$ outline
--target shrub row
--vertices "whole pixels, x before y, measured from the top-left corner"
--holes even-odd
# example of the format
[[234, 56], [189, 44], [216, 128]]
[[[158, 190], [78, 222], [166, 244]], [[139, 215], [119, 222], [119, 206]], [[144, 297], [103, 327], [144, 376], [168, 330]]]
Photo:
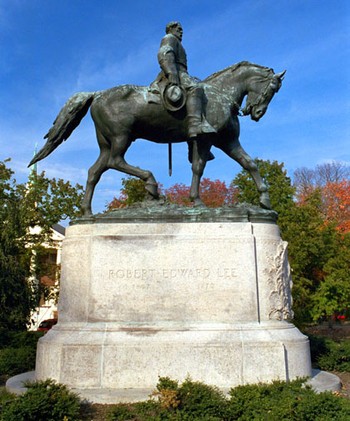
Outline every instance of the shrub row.
[[[232, 389], [227, 397], [216, 388], [187, 379], [181, 384], [168, 378], [160, 378], [157, 388], [148, 401], [131, 404], [120, 404], [112, 406], [108, 416], [108, 421], [124, 421], [128, 420], [139, 421], [220, 421], [243, 420], [298, 420], [302, 421], [325, 420], [350, 420], [350, 401], [329, 392], [317, 394], [309, 387], [305, 387], [301, 379], [287, 383], [278, 381], [268, 384], [240, 386]], [[66, 386], [56, 383], [52, 380], [47, 380], [27, 384], [28, 390], [24, 395], [18, 397], [4, 393], [0, 394], [0, 421], [78, 421], [83, 419], [81, 409], [82, 403], [77, 395], [68, 390]]]
[[350, 372], [350, 340], [343, 340], [337, 341], [319, 336], [309, 335], [312, 361], [314, 365], [322, 370], [344, 372]]
[[65, 385], [57, 384], [52, 380], [47, 380], [29, 383], [26, 385], [28, 389], [26, 393], [18, 397], [13, 395], [11, 400], [8, 395], [3, 397], [1, 404], [0, 417], [0, 421], [79, 421], [80, 401], [79, 396], [69, 391]]
[[190, 420], [194, 421], [265, 420], [298, 420], [302, 421], [315, 420], [350, 420], [350, 401], [329, 392], [317, 394], [309, 387], [304, 385], [304, 380], [298, 380], [288, 383], [276, 381], [269, 385], [265, 384], [240, 386], [230, 390], [228, 398], [216, 388], [188, 379], [181, 384], [168, 378], [161, 378], [152, 399], [146, 402], [137, 403], [132, 405], [126, 404], [116, 406], [109, 415], [109, 421], [123, 420], [146, 421], [161, 421], [165, 420], [174, 421]]
[[0, 375], [12, 376], [35, 369], [35, 363], [37, 340], [44, 334], [40, 332], [30, 332], [26, 331], [22, 332], [11, 332], [3, 330], [0, 330]]

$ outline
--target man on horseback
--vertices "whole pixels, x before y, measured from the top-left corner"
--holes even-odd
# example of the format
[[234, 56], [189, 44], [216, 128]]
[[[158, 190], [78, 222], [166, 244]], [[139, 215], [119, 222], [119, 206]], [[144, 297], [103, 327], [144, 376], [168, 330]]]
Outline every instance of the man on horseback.
[[[162, 71], [158, 76], [156, 81], [160, 84], [165, 80], [165, 95], [173, 96], [181, 95], [181, 90], [185, 91], [187, 96], [186, 105], [188, 129], [188, 136], [193, 139], [204, 134], [216, 133], [216, 130], [208, 123], [203, 114], [203, 106], [204, 92], [203, 87], [199, 85], [199, 80], [189, 75], [187, 69], [187, 58], [185, 50], [181, 43], [183, 32], [182, 25], [178, 22], [169, 22], [166, 27], [166, 35], [163, 37], [158, 54], [158, 60]], [[179, 87], [177, 91], [176, 88], [171, 89], [171, 87]]]

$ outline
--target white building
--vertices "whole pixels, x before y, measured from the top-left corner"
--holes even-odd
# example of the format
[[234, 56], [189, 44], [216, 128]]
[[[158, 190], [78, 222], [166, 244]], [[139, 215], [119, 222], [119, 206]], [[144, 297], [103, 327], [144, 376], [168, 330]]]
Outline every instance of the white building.
[[29, 330], [36, 330], [41, 322], [47, 319], [57, 319], [57, 303], [55, 299], [58, 290], [61, 259], [62, 242], [65, 236], [65, 228], [59, 224], [55, 224], [52, 228], [52, 243], [48, 244], [43, 244], [44, 251], [39, 258], [41, 270], [38, 274], [34, 269], [36, 281], [45, 286], [50, 293], [48, 298], [45, 298], [42, 294], [39, 305], [31, 315], [32, 323]]

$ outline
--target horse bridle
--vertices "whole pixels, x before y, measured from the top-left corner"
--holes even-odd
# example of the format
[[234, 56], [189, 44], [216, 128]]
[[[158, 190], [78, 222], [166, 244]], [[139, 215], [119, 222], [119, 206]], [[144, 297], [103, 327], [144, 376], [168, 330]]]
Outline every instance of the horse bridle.
[[[257, 106], [258, 105], [266, 99], [268, 91], [272, 84], [276, 82], [275, 74], [269, 77], [269, 78], [265, 88], [256, 99], [254, 103], [249, 102], [249, 96], [248, 96], [245, 107], [243, 108], [236, 103], [235, 104], [237, 108], [237, 114], [240, 116], [246, 116], [250, 114], [253, 107]], [[274, 88], [274, 93], [278, 92], [280, 86], [277, 82], [277, 84], [276, 88]]]

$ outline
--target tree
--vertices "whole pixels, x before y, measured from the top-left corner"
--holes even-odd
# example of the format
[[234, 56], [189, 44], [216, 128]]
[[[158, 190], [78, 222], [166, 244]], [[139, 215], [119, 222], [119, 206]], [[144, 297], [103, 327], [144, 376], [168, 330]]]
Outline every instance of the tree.
[[[277, 211], [279, 215], [278, 223], [281, 230], [282, 238], [289, 243], [289, 258], [292, 271], [293, 283], [293, 295], [295, 318], [298, 323], [316, 321], [321, 317], [330, 318], [335, 311], [343, 310], [350, 301], [348, 282], [348, 276], [350, 272], [349, 245], [349, 182], [341, 178], [346, 174], [346, 168], [341, 164], [334, 163], [316, 167], [314, 170], [303, 168], [296, 171], [295, 182], [293, 186], [281, 163], [256, 160], [261, 173], [268, 185], [273, 209]], [[258, 204], [259, 196], [252, 178], [247, 172], [243, 171], [233, 180], [233, 185], [238, 187], [238, 200]]]
[[181, 183], [177, 183], [165, 190], [165, 194], [169, 202], [184, 206], [192, 206], [192, 203], [189, 196], [190, 196], [190, 186], [186, 186], [185, 184]]
[[[295, 206], [294, 199], [295, 189], [292, 184], [291, 180], [288, 176], [283, 163], [260, 160], [261, 159], [254, 159], [257, 165], [260, 173], [268, 187], [272, 209], [278, 213], [278, 224], [283, 238], [286, 227], [287, 216], [292, 212]], [[248, 203], [259, 206], [259, 197], [260, 195], [251, 176], [244, 168], [234, 179], [231, 184], [232, 187], [237, 189], [237, 199], [239, 203]]]
[[[258, 168], [261, 175], [268, 187], [272, 209], [273, 209], [278, 213], [280, 217], [293, 205], [293, 197], [295, 193], [295, 189], [292, 185], [291, 180], [287, 175], [287, 172], [284, 168], [284, 164], [274, 161], [255, 159]], [[246, 170], [243, 170], [233, 179], [232, 186], [238, 189], [237, 199], [240, 203], [245, 202], [259, 206], [259, 193], [251, 176]]]
[[[0, 221], [2, 228], [0, 232], [0, 284], [1, 300], [0, 327], [15, 330], [25, 328], [29, 318], [30, 310], [37, 306], [39, 290], [36, 283], [31, 284], [28, 280], [31, 272], [31, 267], [39, 267], [37, 258], [40, 253], [35, 252], [41, 248], [43, 243], [51, 244], [51, 226], [68, 217], [72, 218], [79, 215], [83, 193], [80, 185], [74, 187], [62, 180], [50, 179], [46, 178], [44, 173], [38, 174], [33, 171], [30, 176], [27, 184], [18, 184], [13, 176], [14, 172], [6, 165], [8, 161], [0, 162]], [[35, 226], [41, 228], [34, 230]]]
[[303, 204], [294, 204], [286, 214], [284, 220], [283, 239], [288, 242], [288, 249], [289, 259], [292, 271], [293, 283], [293, 306], [295, 314], [295, 319], [299, 322], [311, 321], [311, 316], [312, 302], [311, 298], [319, 286], [323, 275], [323, 267], [325, 263], [326, 240], [327, 236], [324, 231], [324, 225], [322, 216], [320, 211], [321, 207], [321, 197], [319, 191], [315, 191]]
[[[202, 178], [200, 185], [200, 196], [203, 202], [206, 206], [215, 208], [235, 203], [236, 191], [232, 186], [227, 186], [225, 182], [218, 180], [211, 180], [208, 178]], [[165, 190], [165, 195], [170, 202], [186, 206], [191, 206], [192, 204], [190, 197], [190, 187], [180, 183], [178, 183]]]
[[317, 320], [324, 318], [329, 319], [335, 314], [349, 309], [350, 297], [350, 284], [349, 280], [350, 266], [350, 232], [342, 236], [338, 234], [335, 239], [334, 247], [336, 251], [327, 261], [323, 268], [324, 277], [312, 298], [313, 307], [311, 311], [312, 319]]
[[[231, 186], [226, 186], [225, 182], [218, 180], [213, 181], [208, 178], [202, 178], [200, 185], [200, 191], [201, 197], [205, 205], [209, 207], [217, 207], [232, 204], [235, 200], [236, 190]], [[122, 179], [122, 188], [120, 194], [111, 201], [107, 206], [107, 211], [128, 206], [132, 204], [146, 200], [148, 194], [145, 188], [145, 183], [140, 179], [128, 177], [130, 178]], [[185, 206], [192, 206], [192, 203], [190, 199], [190, 187], [182, 183], [176, 183], [164, 191], [164, 195], [169, 202]], [[161, 194], [163, 189], [160, 185], [159, 187]]]
[[346, 233], [350, 232], [350, 180], [342, 180], [337, 182], [327, 182], [323, 189], [323, 211], [325, 218], [327, 224], [331, 223], [335, 223], [337, 229], [341, 232]]
[[339, 219], [325, 214], [325, 189], [328, 184], [324, 187], [315, 188], [306, 195], [304, 194], [301, 201], [297, 201], [291, 211], [284, 220], [285, 224], [284, 237], [289, 242], [289, 250], [290, 262], [292, 269], [294, 286], [293, 290], [295, 317], [300, 322], [318, 321], [322, 317], [330, 319], [335, 312], [344, 310], [350, 301], [350, 292], [348, 276], [350, 272], [350, 233], [339, 229]]
[[297, 194], [298, 200], [302, 200], [303, 197], [308, 195], [313, 189], [323, 187], [328, 183], [338, 183], [344, 180], [349, 180], [350, 172], [350, 167], [343, 163], [337, 161], [333, 161], [328, 163], [318, 165], [313, 169], [302, 167], [297, 169], [294, 173], [294, 184], [297, 190]]
[[20, 221], [20, 197], [16, 194], [15, 185], [15, 180], [12, 179], [13, 171], [6, 167], [5, 162], [0, 162], [0, 221], [1, 225], [0, 236], [0, 298], [1, 302], [0, 321], [0, 329], [6, 328], [10, 330], [24, 329], [32, 306], [31, 293], [30, 288], [26, 281], [29, 272], [22, 263], [22, 259], [25, 252], [24, 244], [20, 240], [26, 234], [25, 230]]
[[131, 177], [126, 178], [122, 178], [122, 188], [119, 196], [113, 198], [113, 199], [107, 206], [107, 211], [110, 211], [114, 209], [121, 208], [146, 200], [148, 193], [145, 187], [145, 183], [142, 179]]

